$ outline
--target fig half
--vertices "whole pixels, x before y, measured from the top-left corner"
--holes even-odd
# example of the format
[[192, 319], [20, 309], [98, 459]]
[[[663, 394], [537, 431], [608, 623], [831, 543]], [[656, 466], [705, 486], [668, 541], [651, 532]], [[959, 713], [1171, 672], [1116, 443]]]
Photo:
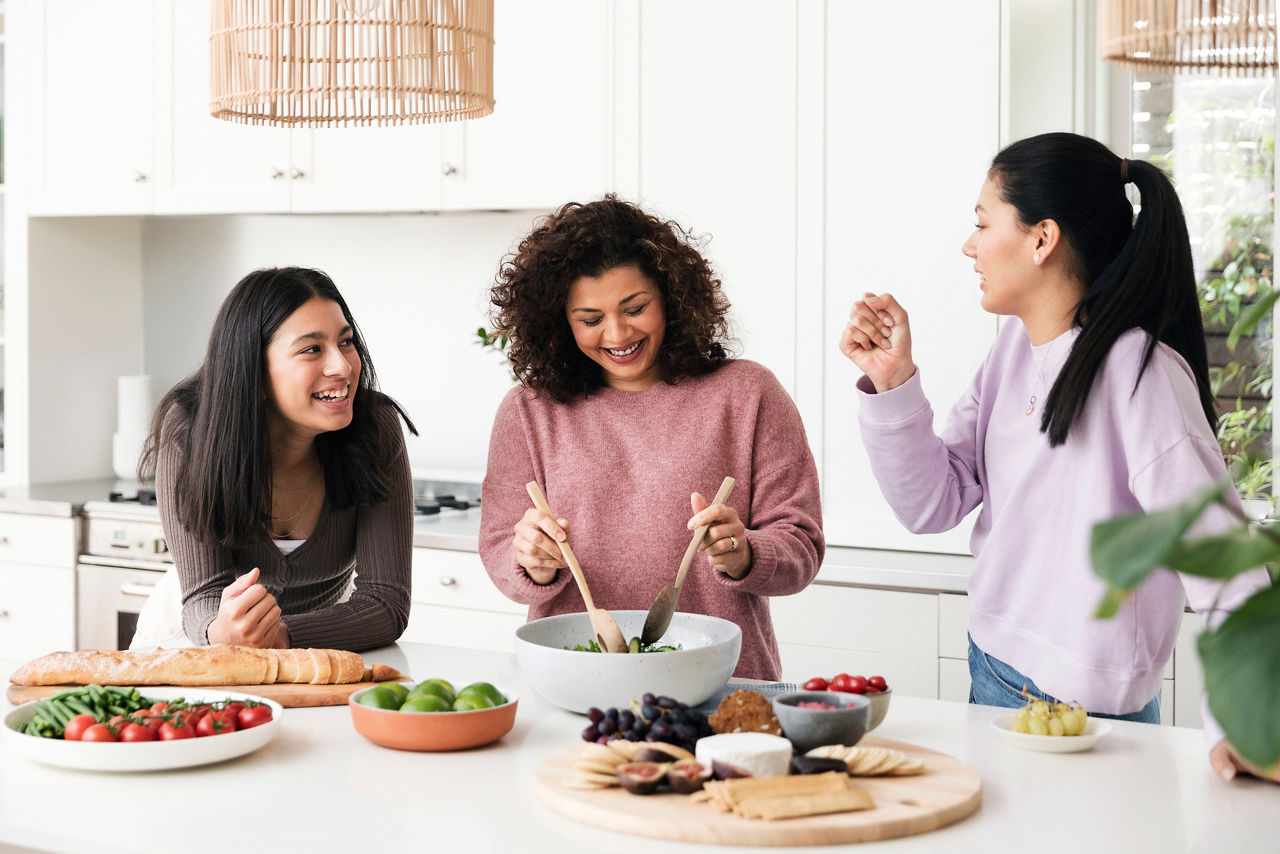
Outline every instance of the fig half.
[[717, 760], [713, 760], [712, 765], [712, 771], [715, 778], [719, 780], [723, 780], [753, 776], [750, 771], [730, 763]]
[[695, 760], [682, 760], [675, 763], [668, 768], [666, 774], [667, 783], [675, 793], [688, 795], [703, 789], [705, 781], [711, 776], [710, 771]]
[[796, 755], [790, 759], [790, 773], [799, 775], [823, 773], [830, 771], [837, 771], [843, 773], [848, 773], [848, 766], [844, 760], [824, 757], [814, 757], [803, 755]]
[[617, 768], [618, 779], [622, 788], [634, 794], [645, 795], [653, 793], [666, 775], [667, 765], [654, 762], [633, 762], [621, 764]]

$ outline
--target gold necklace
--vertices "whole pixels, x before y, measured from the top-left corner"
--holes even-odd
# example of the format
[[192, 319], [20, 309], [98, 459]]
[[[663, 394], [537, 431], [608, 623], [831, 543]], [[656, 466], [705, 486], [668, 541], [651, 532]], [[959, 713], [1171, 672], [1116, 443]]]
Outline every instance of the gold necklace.
[[[307, 493], [302, 503], [294, 513], [282, 519], [278, 519], [273, 512], [272, 520], [276, 533], [271, 533], [272, 539], [292, 539], [296, 528], [293, 523], [308, 509], [315, 491], [316, 482], [322, 481], [322, 470], [317, 462], [316, 473], [320, 474], [320, 477], [312, 476]], [[278, 490], [283, 492], [288, 491], [296, 491], [302, 487]], [[273, 492], [277, 491], [273, 483]]]
[[1045, 353], [1043, 358], [1040, 362], [1036, 381], [1024, 412], [1024, 416], [1030, 416], [1035, 410], [1035, 405], [1037, 401], [1037, 394], [1042, 386], [1044, 381], [1044, 374], [1046, 365], [1053, 348], [1054, 344], [1051, 343]]

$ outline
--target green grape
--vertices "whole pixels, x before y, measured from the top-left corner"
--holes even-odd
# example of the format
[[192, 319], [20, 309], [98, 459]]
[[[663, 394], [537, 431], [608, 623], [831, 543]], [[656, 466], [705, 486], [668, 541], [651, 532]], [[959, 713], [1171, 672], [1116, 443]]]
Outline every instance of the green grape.
[[1048, 724], [1048, 731], [1050, 736], [1062, 736], [1065, 732], [1065, 727], [1062, 718], [1058, 716], [1054, 716], [1049, 719]]
[[1012, 730], [1019, 733], [1030, 734], [1029, 720], [1029, 716], [1016, 716], [1012, 726]]
[[1033, 716], [1029, 718], [1028, 723], [1030, 734], [1037, 735], [1047, 735], [1049, 731], [1048, 724], [1040, 717]]

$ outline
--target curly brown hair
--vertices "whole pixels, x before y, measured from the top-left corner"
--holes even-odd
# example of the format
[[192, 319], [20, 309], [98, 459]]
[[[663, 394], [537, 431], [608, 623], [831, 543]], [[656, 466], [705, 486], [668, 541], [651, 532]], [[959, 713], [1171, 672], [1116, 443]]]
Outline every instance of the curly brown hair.
[[595, 278], [617, 267], [635, 264], [659, 289], [666, 321], [665, 337], [657, 358], [662, 380], [672, 385], [684, 378], [709, 373], [731, 358], [727, 313], [730, 305], [708, 261], [700, 253], [697, 240], [677, 223], [660, 219], [611, 193], [597, 202], [565, 204], [535, 227], [502, 262], [490, 294], [495, 334], [506, 334], [510, 340], [507, 354], [514, 376], [527, 387], [544, 391], [559, 401], [567, 401], [600, 388], [604, 383], [603, 369], [579, 350], [566, 317], [567, 296], [571, 285], [583, 276]]

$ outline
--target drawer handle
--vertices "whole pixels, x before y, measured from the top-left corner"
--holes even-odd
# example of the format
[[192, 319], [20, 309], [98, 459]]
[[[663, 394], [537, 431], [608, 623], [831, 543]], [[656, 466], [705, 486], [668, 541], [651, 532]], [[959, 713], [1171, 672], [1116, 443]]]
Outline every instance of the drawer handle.
[[120, 586], [120, 592], [125, 595], [148, 597], [155, 591], [156, 584], [125, 583]]
[[7, 535], [0, 535], [0, 547], [7, 547], [10, 545], [10, 541]]
[[10, 612], [6, 609], [4, 610], [0, 610], [0, 619], [6, 619], [10, 616]]
[[456, 585], [456, 579], [452, 576], [445, 575], [439, 578], [439, 585], [447, 587]]

